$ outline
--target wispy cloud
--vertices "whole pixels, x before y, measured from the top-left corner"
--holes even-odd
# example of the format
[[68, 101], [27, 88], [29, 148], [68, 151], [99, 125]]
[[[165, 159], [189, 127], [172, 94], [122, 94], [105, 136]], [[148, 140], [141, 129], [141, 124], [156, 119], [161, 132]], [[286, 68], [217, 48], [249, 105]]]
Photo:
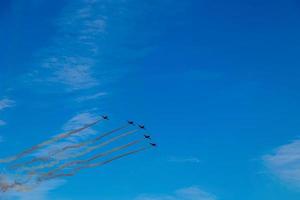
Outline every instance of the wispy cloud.
[[271, 154], [263, 156], [263, 158], [264, 162], [270, 171], [275, 175], [281, 180], [287, 183], [288, 183], [292, 184], [298, 187], [300, 187], [300, 140], [295, 140], [279, 147]]
[[[5, 99], [0, 100], [0, 111], [2, 111], [8, 108], [16, 106], [15, 105], [15, 101], [8, 98], [3, 98]], [[6, 122], [0, 119], [0, 126], [2, 126], [6, 125]]]
[[191, 163], [198, 164], [202, 161], [199, 158], [192, 156], [188, 157], [173, 157], [169, 158], [168, 162], [169, 160], [169, 162], [180, 163]]
[[168, 194], [152, 195], [146, 195], [148, 194], [138, 196], [135, 200], [216, 200], [216, 198], [215, 196], [200, 189], [199, 187], [194, 186], [192, 187], [191, 187], [180, 189], [176, 191], [172, 194]]
[[65, 7], [60, 17], [56, 20], [57, 34], [54, 38], [51, 45], [39, 52], [36, 65], [38, 66], [36, 70], [28, 75], [31, 77], [29, 78], [41, 83], [48, 83], [64, 85], [69, 90], [79, 90], [92, 88], [100, 84], [99, 80], [96, 77], [96, 65], [100, 55], [99, 49], [99, 43], [105, 34], [106, 28], [106, 16], [99, 9], [99, 3], [96, 1], [90, 1], [80, 0], [82, 1], [71, 2]]
[[81, 102], [85, 101], [99, 99], [97, 98], [103, 97], [108, 95], [108, 93], [104, 92], [98, 92], [100, 93], [95, 93], [97, 94], [83, 96], [76, 99], [77, 102]]
[[[65, 63], [64, 67], [55, 70], [52, 75], [48, 80], [54, 82], [61, 83], [73, 89], [83, 89], [92, 87], [97, 85], [98, 81], [93, 77], [91, 67], [88, 63], [79, 64], [79, 61], [74, 61], [75, 64], [72, 67], [70, 63]], [[75, 59], [73, 60], [77, 60], [79, 59]]]
[[0, 100], [0, 111], [10, 107], [13, 107], [15, 105], [15, 101], [12, 100], [8, 98], [3, 98], [5, 99]]

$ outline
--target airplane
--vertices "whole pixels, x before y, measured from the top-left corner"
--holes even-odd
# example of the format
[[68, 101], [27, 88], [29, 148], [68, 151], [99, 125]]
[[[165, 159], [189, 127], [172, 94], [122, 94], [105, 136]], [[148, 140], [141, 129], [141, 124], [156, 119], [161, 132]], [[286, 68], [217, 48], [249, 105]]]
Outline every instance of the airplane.
[[151, 141], [151, 136], [149, 135], [145, 135], [143, 136], [147, 139], [150, 139]]
[[101, 117], [105, 120], [109, 120], [109, 117], [105, 115], [104, 115]]
[[132, 121], [128, 121], [128, 124], [133, 125], [134, 125], [134, 122]]
[[139, 127], [140, 128], [145, 130], [146, 129], [144, 125], [138, 125]]
[[153, 143], [149, 143], [151, 146], [156, 147], [157, 147], [157, 144]]

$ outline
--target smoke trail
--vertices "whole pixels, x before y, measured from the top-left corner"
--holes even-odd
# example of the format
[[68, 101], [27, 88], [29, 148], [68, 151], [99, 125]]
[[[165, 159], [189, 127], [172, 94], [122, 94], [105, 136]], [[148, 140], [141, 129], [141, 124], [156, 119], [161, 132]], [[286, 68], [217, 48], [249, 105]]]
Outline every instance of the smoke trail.
[[[117, 136], [107, 141], [94, 146], [92, 146], [83, 151], [76, 154], [70, 155], [67, 159], [76, 158], [80, 157], [89, 153], [95, 150], [110, 144], [111, 143], [122, 138], [130, 135], [138, 131], [140, 129], [135, 129], [137, 130], [130, 131], [123, 134]], [[56, 160], [49, 163], [31, 167], [25, 167], [21, 168], [21, 170], [26, 171], [28, 171], [29, 174], [33, 173], [37, 173], [34, 171], [46, 168], [50, 168], [60, 163], [60, 161], [65, 159], [66, 158], [60, 158]]]
[[102, 139], [103, 138], [108, 136], [118, 131], [126, 128], [130, 126], [131, 125], [126, 125], [121, 127], [120, 127], [108, 132], [101, 135], [93, 139], [89, 140], [85, 142], [79, 143], [77, 144], [64, 147], [61, 151], [55, 152], [55, 154], [62, 153], [60, 152], [65, 151], [69, 149], [80, 148], [80, 147], [94, 143]]
[[[20, 192], [27, 192], [33, 190], [36, 186], [40, 184], [41, 183], [37, 184], [37, 182], [31, 182], [30, 186], [28, 183], [32, 178], [33, 177], [29, 177], [25, 180], [21, 181], [16, 181], [16, 180], [12, 183], [8, 183], [0, 182], [0, 192], [5, 193], [11, 191], [9, 190], [14, 190]], [[1, 198], [1, 194], [0, 196]]]
[[138, 153], [142, 151], [144, 151], [152, 147], [145, 147], [143, 148], [137, 149], [114, 157], [108, 160], [97, 163], [84, 165], [80, 167], [74, 169], [71, 173], [59, 174], [54, 175], [50, 176], [40, 176], [42, 177], [38, 178], [38, 181], [43, 181], [57, 178], [62, 177], [66, 177], [73, 176], [80, 171], [84, 169], [97, 167], [105, 165], [110, 163], [114, 161], [130, 155]]
[[54, 174], [55, 173], [64, 169], [71, 166], [78, 165], [90, 162], [97, 159], [111, 154], [118, 151], [122, 150], [139, 143], [144, 140], [139, 139], [141, 140], [136, 140], [132, 142], [126, 144], [112, 149], [102, 153], [100, 153], [90, 158], [83, 160], [72, 161], [64, 164], [56, 168], [45, 174], [45, 176], [49, 176]]
[[17, 187], [21, 188], [23, 184], [23, 183], [15, 181], [13, 181], [15, 182], [10, 184], [8, 183], [1, 183], [0, 186], [0, 191], [3, 193], [7, 192], [7, 191], [16, 187]]
[[69, 145], [55, 151], [51, 152], [50, 152], [48, 157], [43, 157], [33, 158], [33, 159], [22, 163], [16, 164], [11, 166], [12, 169], [17, 169], [23, 166], [32, 164], [36, 162], [43, 161], [47, 161], [52, 157], [58, 154], [70, 149], [79, 148], [83, 146], [91, 144], [102, 139], [103, 138], [108, 136], [116, 132], [126, 128], [130, 126], [131, 125], [126, 125], [121, 127], [120, 127], [105, 133], [98, 136], [98, 137], [76, 144]]
[[131, 151], [130, 151], [126, 153], [122, 154], [118, 156], [116, 156], [106, 161], [101, 162], [97, 163], [89, 164], [79, 167], [74, 170], [74, 174], [75, 173], [83, 169], [90, 168], [98, 167], [112, 162], [112, 161], [117, 160], [124, 157], [128, 156], [132, 154], [138, 153], [142, 151], [144, 151], [152, 147], [144, 147], [139, 149]]
[[21, 158], [28, 154], [29, 154], [35, 151], [48, 145], [63, 139], [68, 137], [72, 135], [80, 132], [95, 125], [104, 119], [102, 119], [102, 118], [95, 121], [80, 128], [73, 130], [69, 132], [58, 135], [53, 138], [36, 145], [14, 156], [2, 159], [0, 159], [0, 163], [7, 163], [12, 162]]

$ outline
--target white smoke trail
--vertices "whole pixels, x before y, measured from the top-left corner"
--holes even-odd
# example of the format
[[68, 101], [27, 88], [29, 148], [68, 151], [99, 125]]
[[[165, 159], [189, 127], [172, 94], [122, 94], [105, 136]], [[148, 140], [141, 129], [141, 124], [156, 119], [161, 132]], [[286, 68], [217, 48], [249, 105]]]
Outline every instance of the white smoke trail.
[[52, 170], [45, 174], [43, 175], [48, 176], [53, 175], [53, 174], [66, 168], [69, 167], [76, 165], [78, 165], [90, 162], [100, 158], [111, 154], [118, 151], [125, 149], [129, 147], [137, 144], [143, 141], [144, 140], [135, 140], [135, 141], [128, 143], [124, 145], [119, 146], [105, 152], [97, 154], [96, 155], [91, 157], [87, 159], [74, 161], [68, 162]]
[[[120, 139], [128, 136], [133, 134], [139, 130], [137, 129], [136, 129], [117, 136], [107, 141], [106, 141], [94, 146], [92, 146], [83, 151], [80, 152], [76, 154], [71, 154], [67, 159], [77, 158], [87, 154], [95, 150], [110, 144]], [[19, 170], [26, 171], [27, 171], [28, 174], [35, 174], [36, 172], [36, 170], [40, 170], [42, 169], [54, 167], [54, 166], [59, 164], [62, 160], [65, 160], [65, 158], [57, 158], [57, 159], [49, 163], [36, 166], [28, 167], [23, 167]]]
[[97, 120], [96, 121], [86, 125], [78, 129], [65, 133], [58, 135], [53, 138], [36, 145], [14, 156], [8, 157], [9, 158], [0, 159], [0, 163], [9, 163], [17, 160], [31, 153], [48, 145], [54, 143], [70, 136], [74, 134], [76, 134], [90, 127], [95, 125], [104, 119], [102, 118]]
[[88, 145], [98, 141], [105, 137], [106, 137], [116, 132], [126, 128], [130, 126], [131, 125], [127, 125], [115, 129], [100, 135], [98, 137], [76, 144], [74, 144], [63, 147], [62, 148], [52, 152], [49, 152], [48, 157], [42, 157], [34, 158], [28, 161], [22, 163], [16, 164], [11, 166], [12, 169], [17, 169], [24, 166], [32, 164], [36, 162], [41, 162], [50, 160], [51, 158], [52, 157], [58, 154], [68, 150], [82, 147], [86, 145]]
[[138, 149], [124, 153], [120, 155], [114, 157], [105, 161], [100, 162], [91, 164], [84, 165], [80, 167], [76, 168], [71, 172], [70, 173], [56, 174], [51, 176], [47, 176], [43, 177], [43, 176], [38, 179], [39, 181], [43, 181], [57, 178], [64, 177], [68, 177], [73, 176], [80, 171], [84, 169], [97, 167], [105, 165], [110, 163], [114, 161], [130, 155], [139, 153], [140, 152], [144, 151], [152, 147], [144, 147], [139, 149]]

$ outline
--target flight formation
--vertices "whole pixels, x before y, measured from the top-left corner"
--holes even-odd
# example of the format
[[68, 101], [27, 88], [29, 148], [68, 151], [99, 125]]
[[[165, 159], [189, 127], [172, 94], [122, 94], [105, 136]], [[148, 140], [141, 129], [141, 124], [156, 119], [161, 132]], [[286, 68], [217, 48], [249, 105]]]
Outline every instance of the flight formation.
[[110, 163], [117, 160], [146, 150], [158, 146], [153, 142], [150, 134], [146, 133], [146, 129], [144, 125], [137, 124], [133, 121], [129, 121], [121, 126], [101, 133], [89, 134], [85, 132], [99, 123], [104, 123], [110, 119], [105, 114], [94, 121], [79, 128], [55, 136], [50, 139], [33, 146], [15, 155], [0, 159], [0, 165], [6, 169], [0, 173], [0, 193], [17, 192], [23, 192], [30, 191], [37, 187], [44, 182], [55, 179], [60, 178], [73, 176], [85, 169], [99, 167]]

